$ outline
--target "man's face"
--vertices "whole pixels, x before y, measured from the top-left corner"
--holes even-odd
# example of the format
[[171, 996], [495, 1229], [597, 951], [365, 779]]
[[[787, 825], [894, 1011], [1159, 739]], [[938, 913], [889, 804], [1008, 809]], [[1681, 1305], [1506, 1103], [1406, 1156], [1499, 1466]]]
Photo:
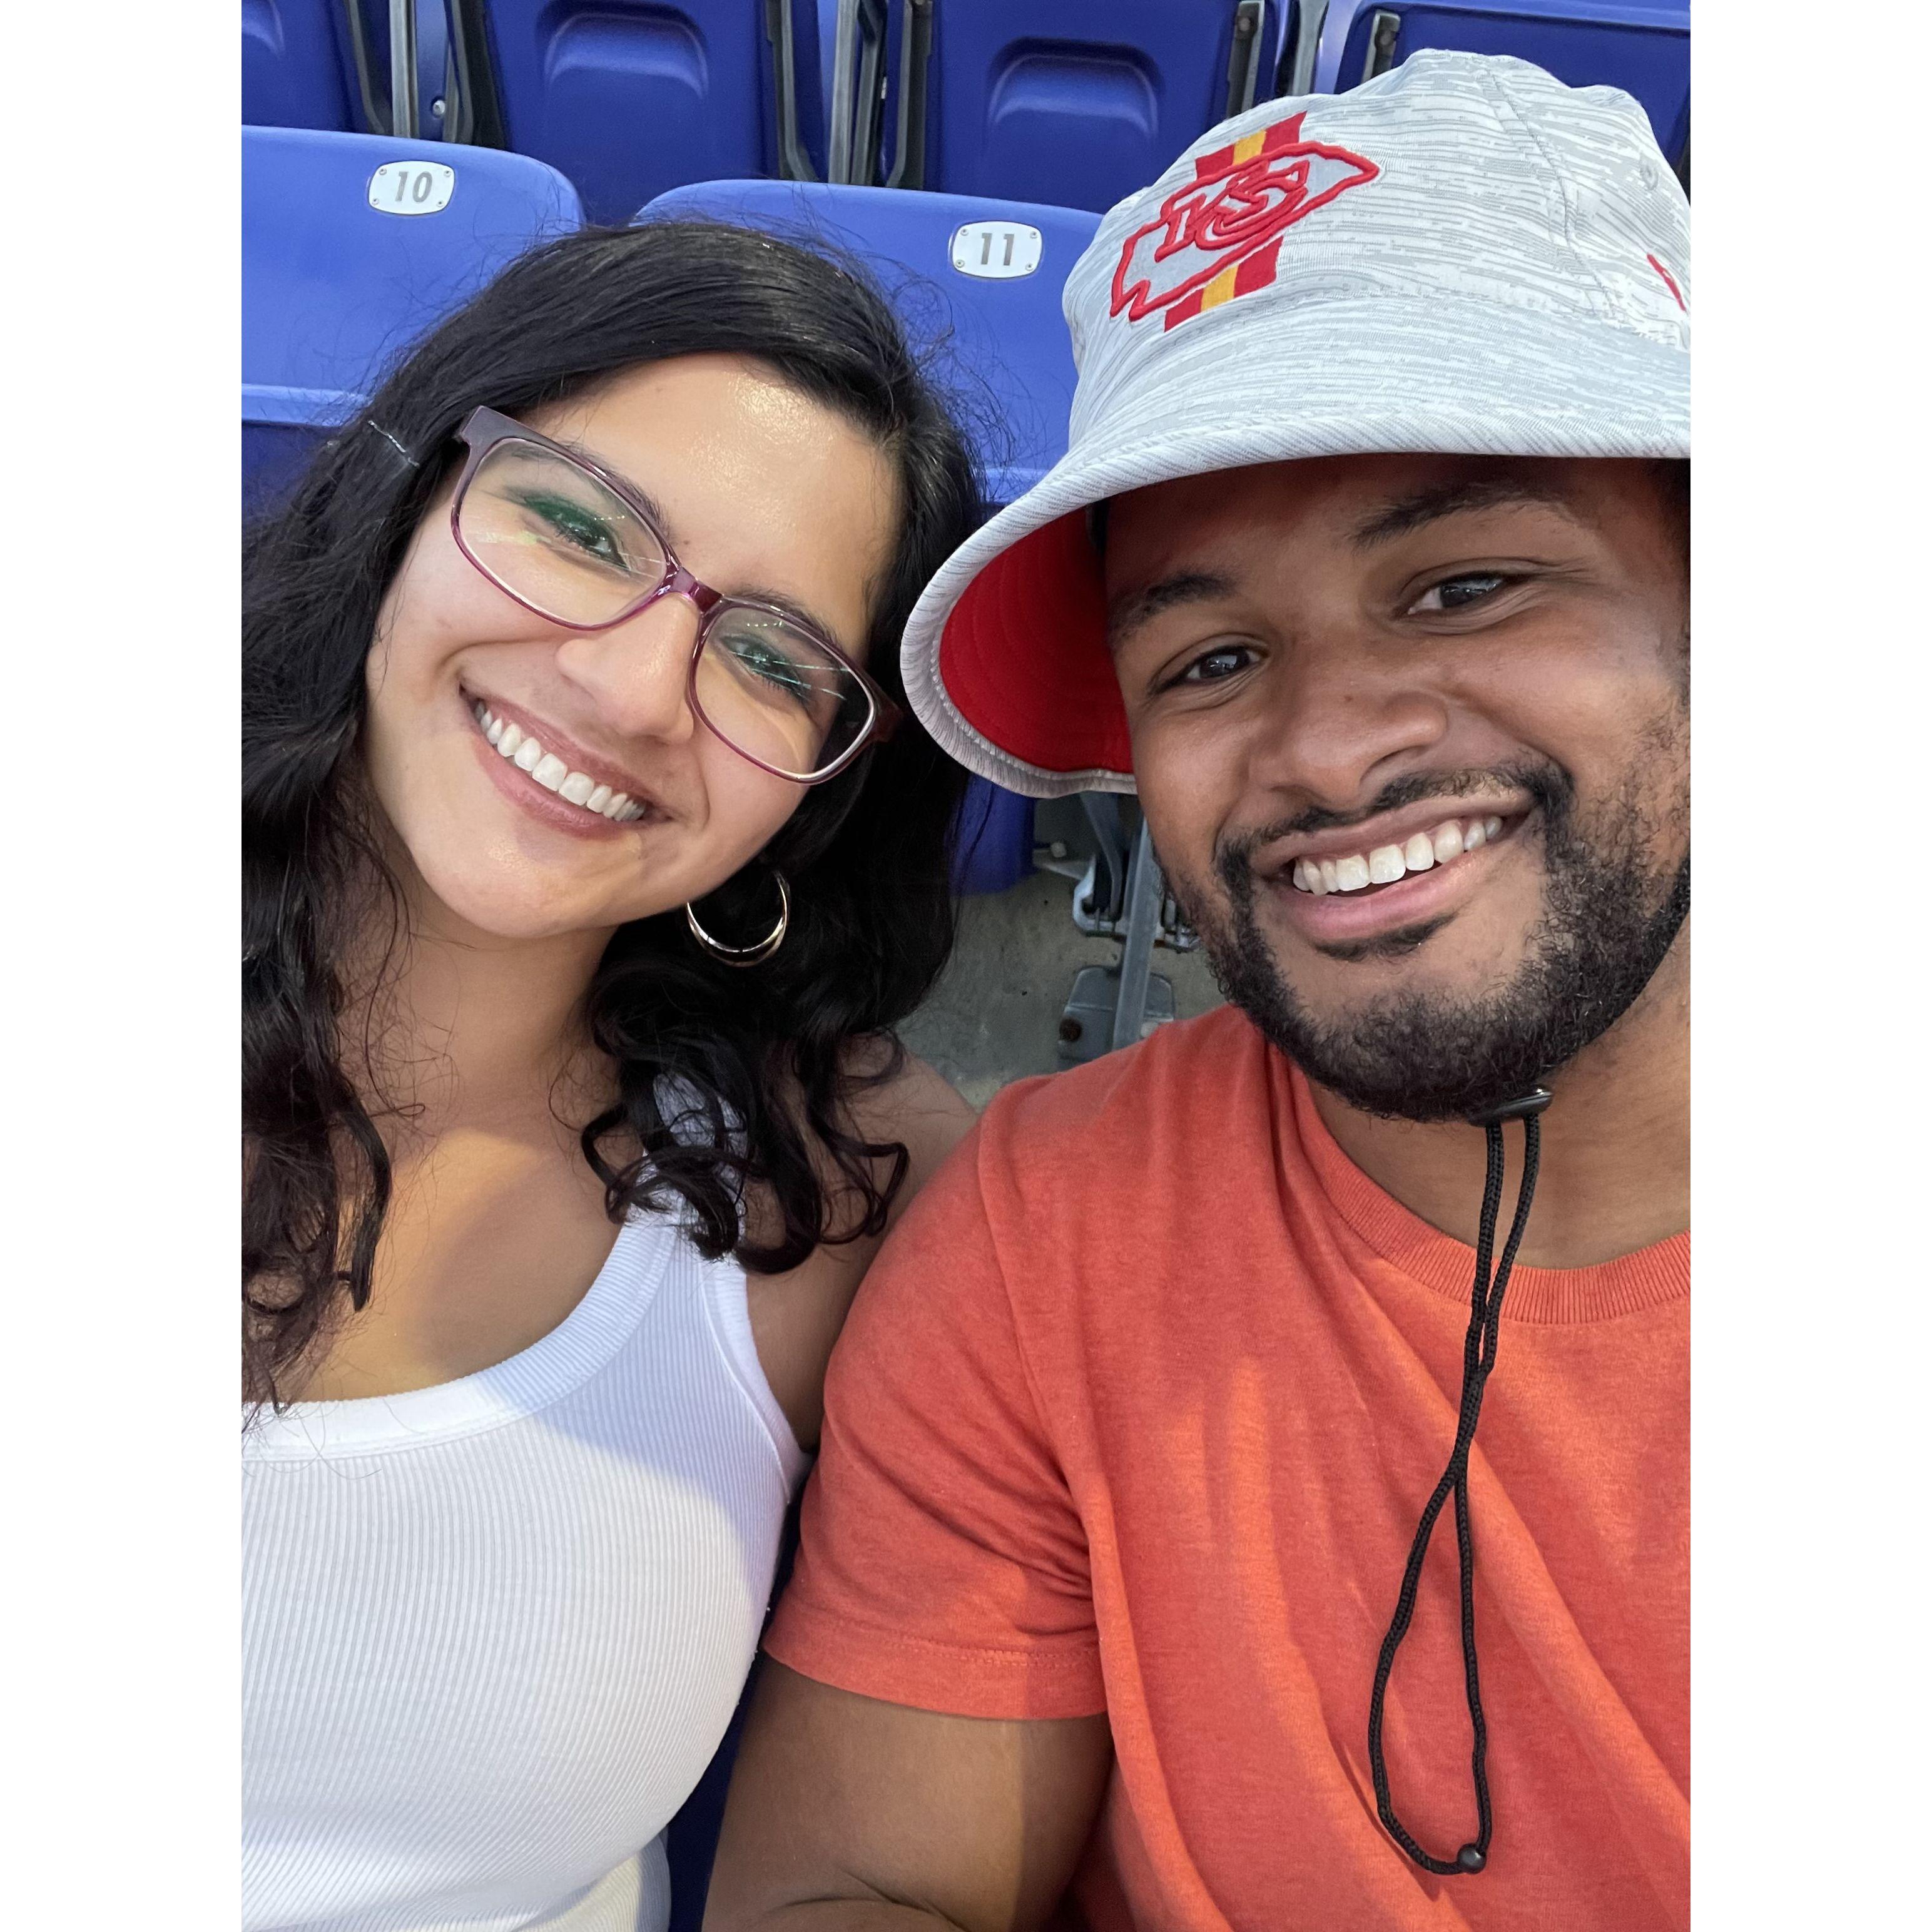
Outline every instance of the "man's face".
[[1112, 646], [1129, 721], [1139, 794], [1170, 883], [1203, 936], [1224, 990], [1318, 1082], [1369, 1111], [1419, 1119], [1458, 1118], [1514, 1096], [1568, 1061], [1624, 1012], [1665, 957], [1688, 909], [1688, 514], [1660, 466], [1638, 461], [1495, 459], [1403, 454], [1282, 463], [1166, 483], [1114, 500], [1105, 558]]

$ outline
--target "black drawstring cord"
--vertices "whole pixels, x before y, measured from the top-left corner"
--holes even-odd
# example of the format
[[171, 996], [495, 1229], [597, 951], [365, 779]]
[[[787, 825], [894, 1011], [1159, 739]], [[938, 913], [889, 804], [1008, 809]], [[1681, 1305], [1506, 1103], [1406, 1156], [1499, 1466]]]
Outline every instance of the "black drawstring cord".
[[[1540, 1114], [1552, 1096], [1540, 1087], [1526, 1096], [1473, 1118], [1486, 1135], [1486, 1173], [1478, 1239], [1471, 1322], [1466, 1336], [1459, 1420], [1453, 1448], [1444, 1473], [1421, 1514], [1411, 1547], [1394, 1617], [1381, 1646], [1372, 1693], [1369, 1728], [1370, 1766], [1381, 1822], [1412, 1860], [1438, 1876], [1479, 1874], [1486, 1863], [1493, 1826], [1486, 1772], [1486, 1729], [1480, 1700], [1473, 1602], [1474, 1553], [1468, 1508], [1467, 1464], [1486, 1382], [1496, 1364], [1502, 1298], [1529, 1216], [1540, 1159]], [[1429, 1544], [1444, 1503], [1454, 1493], [1460, 1578], [1460, 1619], [1467, 1702], [1472, 1727], [1472, 1766], [1478, 1821], [1477, 1838], [1462, 1847], [1452, 1862], [1425, 1851], [1396, 1816], [1382, 1742], [1385, 1694], [1396, 1654], [1410, 1627]], [[1524, 1168], [1512, 1224], [1491, 1281], [1490, 1263], [1504, 1183], [1503, 1123], [1519, 1118], [1524, 1125]]]

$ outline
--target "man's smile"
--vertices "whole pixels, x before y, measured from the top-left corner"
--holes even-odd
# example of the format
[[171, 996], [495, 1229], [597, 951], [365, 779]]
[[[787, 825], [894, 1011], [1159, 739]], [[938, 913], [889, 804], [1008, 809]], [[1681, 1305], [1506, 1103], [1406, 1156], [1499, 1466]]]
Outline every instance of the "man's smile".
[[1355, 826], [1279, 842], [1255, 869], [1255, 876], [1304, 937], [1317, 945], [1347, 944], [1438, 920], [1460, 908], [1486, 877], [1529, 813], [1521, 804], [1445, 814], [1439, 797]]

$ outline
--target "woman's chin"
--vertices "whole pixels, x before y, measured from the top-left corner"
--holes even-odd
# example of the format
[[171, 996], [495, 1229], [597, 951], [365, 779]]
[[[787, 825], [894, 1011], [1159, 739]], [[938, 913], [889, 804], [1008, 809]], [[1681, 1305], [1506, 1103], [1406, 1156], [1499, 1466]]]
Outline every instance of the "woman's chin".
[[608, 933], [622, 925], [673, 910], [717, 889], [755, 856], [784, 820], [764, 815], [695, 836], [677, 821], [614, 828], [619, 837], [571, 838], [508, 804], [463, 770], [457, 784], [398, 785], [393, 806], [384, 796], [380, 773], [376, 790], [390, 830], [390, 854], [408, 896], [432, 923], [500, 944], [554, 940], [575, 933]]
[[619, 926], [671, 908], [673, 904], [634, 892], [619, 896], [573, 890], [554, 877], [532, 876], [524, 868], [472, 862], [452, 863], [434, 855], [412, 854], [414, 868], [428, 904], [418, 909], [431, 922], [502, 944], [561, 940], [573, 934], [608, 934]]

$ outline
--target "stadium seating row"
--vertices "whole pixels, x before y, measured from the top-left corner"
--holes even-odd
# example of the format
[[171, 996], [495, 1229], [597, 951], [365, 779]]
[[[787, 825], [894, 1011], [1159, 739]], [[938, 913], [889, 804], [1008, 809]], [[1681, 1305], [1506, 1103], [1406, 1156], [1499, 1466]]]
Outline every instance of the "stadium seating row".
[[[572, 180], [590, 220], [616, 224], [670, 188], [706, 180], [751, 177], [820, 179], [1038, 202], [1101, 212], [1148, 179], [1206, 126], [1277, 92], [1342, 91], [1426, 47], [1519, 53], [1574, 85], [1607, 81], [1642, 100], [1666, 154], [1678, 158], [1688, 142], [1688, 0], [243, 0], [243, 119], [248, 124], [388, 134], [505, 147], [549, 164]], [[390, 76], [400, 60], [413, 64], [417, 85], [392, 98]]]
[[[727, 0], [665, 5], [627, 0], [242, 0], [242, 103], [244, 124], [400, 135], [508, 148], [545, 161], [571, 177], [592, 220], [619, 223], [664, 188], [698, 179], [751, 175], [819, 179], [826, 175], [826, 60], [836, 36], [840, 0]], [[391, 74], [412, 58], [418, 86], [393, 96]]]

